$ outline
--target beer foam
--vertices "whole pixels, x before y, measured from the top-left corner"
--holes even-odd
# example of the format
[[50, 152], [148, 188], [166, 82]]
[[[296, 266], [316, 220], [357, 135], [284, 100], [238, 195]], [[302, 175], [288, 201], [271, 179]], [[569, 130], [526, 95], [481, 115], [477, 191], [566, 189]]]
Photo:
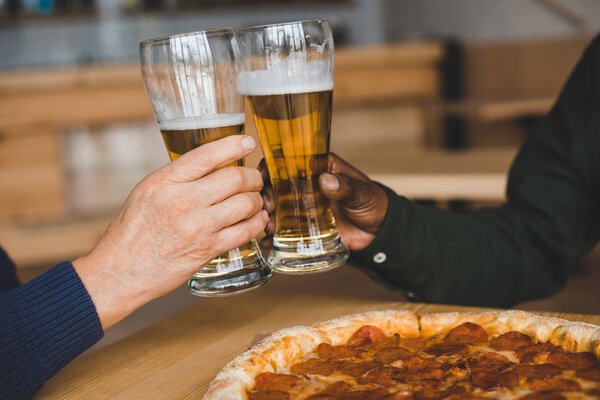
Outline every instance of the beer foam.
[[288, 58], [277, 62], [269, 70], [258, 70], [241, 72], [238, 76], [237, 83], [239, 92], [245, 95], [255, 96], [306, 93], [333, 90], [333, 81], [330, 69], [331, 65], [329, 62], [320, 60], [307, 62], [303, 60], [292, 59]]
[[225, 127], [243, 124], [245, 120], [245, 116], [244, 113], [224, 113], [220, 114], [207, 115], [202, 117], [197, 117], [173, 119], [159, 123], [160, 130], [180, 130], [203, 129]]

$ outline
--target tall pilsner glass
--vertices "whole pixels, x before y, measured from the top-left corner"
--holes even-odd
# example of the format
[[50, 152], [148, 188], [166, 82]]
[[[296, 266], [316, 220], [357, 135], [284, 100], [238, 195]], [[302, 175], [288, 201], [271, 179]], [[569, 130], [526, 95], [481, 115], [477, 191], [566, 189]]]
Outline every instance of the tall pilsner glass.
[[247, 96], [257, 128], [274, 192], [276, 207], [276, 231], [274, 235], [273, 246], [268, 261], [275, 271], [294, 274], [318, 272], [334, 268], [343, 264], [348, 259], [348, 251], [340, 240], [330, 203], [323, 195], [318, 184], [319, 176], [328, 170], [333, 84], [334, 44], [328, 21], [314, 20], [247, 28], [239, 31], [237, 36], [242, 56], [242, 67], [238, 79], [238, 90]]
[[[244, 135], [244, 97], [235, 89], [239, 65], [238, 49], [234, 29], [222, 29], [210, 31], [197, 32], [145, 41], [140, 44], [141, 65], [144, 84], [152, 105], [171, 161], [201, 145], [232, 135]], [[189, 291], [200, 296], [225, 296], [257, 287], [267, 282], [271, 276], [271, 269], [264, 261], [255, 240], [220, 256], [201, 268], [188, 282]], [[243, 159], [230, 165], [243, 165]]]

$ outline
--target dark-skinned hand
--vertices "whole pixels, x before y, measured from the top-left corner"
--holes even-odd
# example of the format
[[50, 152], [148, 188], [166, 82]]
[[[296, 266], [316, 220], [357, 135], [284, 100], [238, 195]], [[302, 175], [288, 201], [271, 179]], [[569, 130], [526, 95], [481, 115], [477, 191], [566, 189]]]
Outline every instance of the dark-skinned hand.
[[[352, 251], [359, 251], [364, 249], [373, 241], [385, 218], [388, 206], [388, 198], [383, 188], [369, 179], [369, 177], [333, 153], [329, 157], [328, 173], [323, 173], [319, 178], [319, 185], [324, 195], [332, 201], [332, 205], [342, 242]], [[272, 236], [275, 232], [275, 204], [273, 190], [264, 160], [258, 165], [265, 183], [262, 192], [264, 208], [269, 214], [269, 221], [265, 229], [266, 236], [260, 244], [266, 248], [272, 247]]]

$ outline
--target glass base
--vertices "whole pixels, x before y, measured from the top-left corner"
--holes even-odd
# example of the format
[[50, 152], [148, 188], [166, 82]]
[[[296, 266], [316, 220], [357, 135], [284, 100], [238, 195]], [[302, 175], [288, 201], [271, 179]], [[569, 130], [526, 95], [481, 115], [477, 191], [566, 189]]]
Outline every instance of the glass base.
[[[261, 254], [258, 250], [258, 245], [254, 241], [249, 244], [237, 249], [231, 250], [226, 256], [222, 256], [216, 259], [193, 275], [188, 281], [188, 288], [191, 293], [197, 296], [208, 297], [223, 297], [237, 294], [245, 292], [261, 286], [268, 282], [272, 275], [272, 271], [270, 267], [264, 260]], [[253, 251], [243, 256], [240, 255], [248, 247]]]
[[277, 272], [287, 274], [306, 274], [324, 272], [338, 267], [344, 264], [349, 257], [349, 251], [342, 243], [338, 235], [336, 238], [328, 242], [319, 244], [317, 251], [298, 253], [297, 247], [303, 248], [303, 246], [283, 246], [277, 242], [277, 237], [274, 238], [273, 247], [269, 256], [268, 262], [272, 269]]

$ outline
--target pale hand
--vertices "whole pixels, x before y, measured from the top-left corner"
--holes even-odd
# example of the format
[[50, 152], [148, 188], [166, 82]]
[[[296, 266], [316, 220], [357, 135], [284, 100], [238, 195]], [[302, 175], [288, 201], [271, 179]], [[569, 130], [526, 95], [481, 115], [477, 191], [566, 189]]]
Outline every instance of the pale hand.
[[249, 136], [231, 136], [195, 149], [143, 179], [133, 190], [116, 218], [90, 253], [73, 261], [73, 265], [91, 296], [104, 329], [116, 323], [142, 305], [173, 290], [185, 282], [195, 272], [215, 257], [254, 238], [264, 229], [268, 219], [267, 213], [261, 210], [263, 203], [259, 192], [263, 185], [260, 173], [255, 169], [240, 167], [218, 168], [246, 156], [256, 147], [255, 141]]

